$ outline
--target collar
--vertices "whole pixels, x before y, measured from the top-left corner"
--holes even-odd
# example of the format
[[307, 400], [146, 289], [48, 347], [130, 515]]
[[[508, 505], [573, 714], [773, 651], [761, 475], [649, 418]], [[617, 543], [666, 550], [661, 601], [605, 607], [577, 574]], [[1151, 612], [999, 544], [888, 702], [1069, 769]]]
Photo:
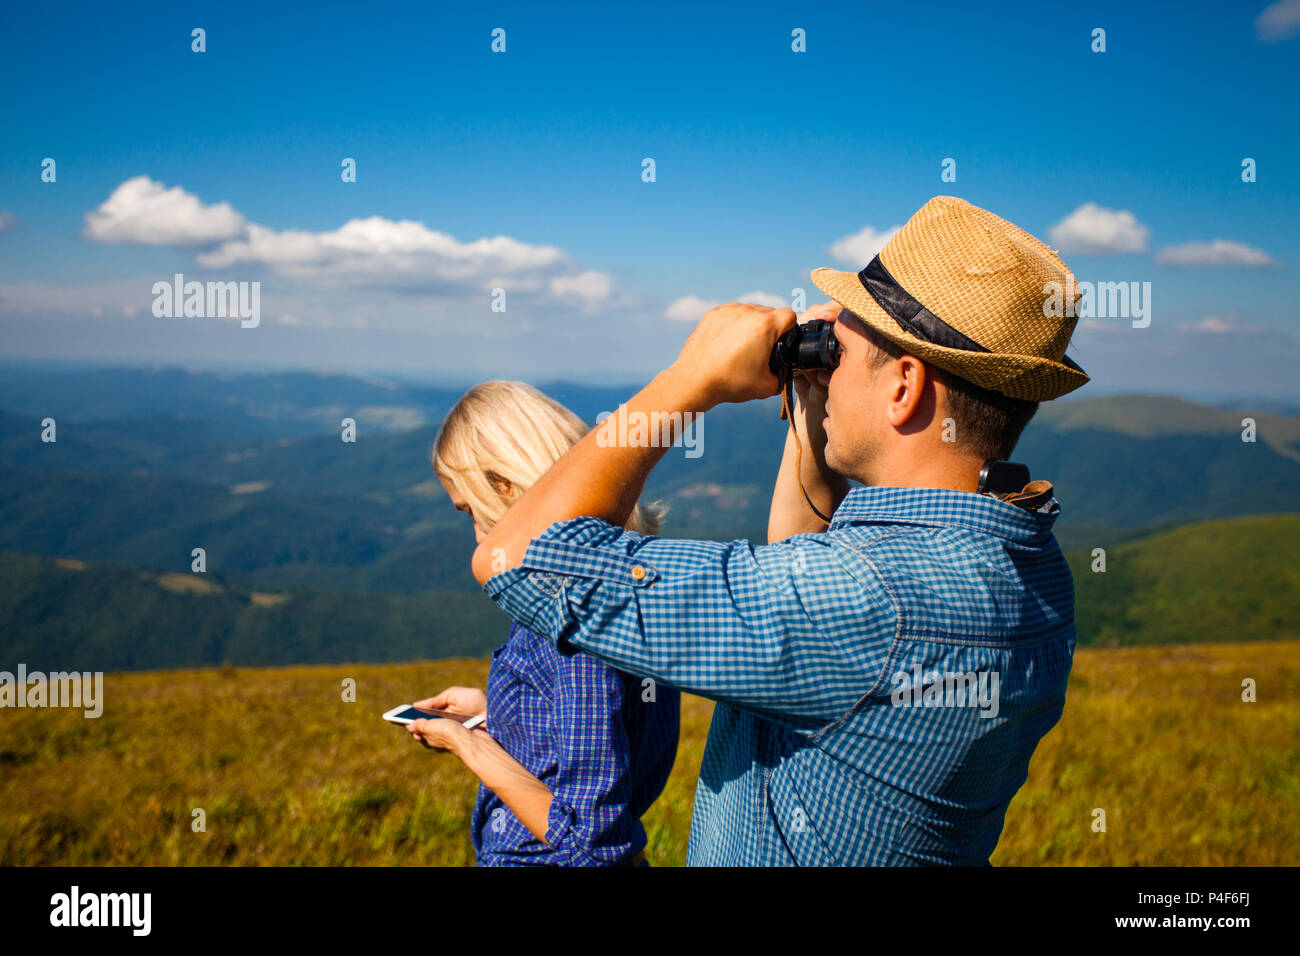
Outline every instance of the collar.
[[1032, 482], [1021, 492], [1008, 497], [1020, 503], [997, 499], [993, 495], [936, 488], [884, 487], [860, 487], [852, 489], [834, 512], [828, 532], [865, 524], [894, 524], [944, 528], [962, 528], [993, 535], [1029, 545], [1041, 545], [1050, 536], [1052, 527], [1060, 512], [1059, 502], [1052, 496], [1050, 482]]

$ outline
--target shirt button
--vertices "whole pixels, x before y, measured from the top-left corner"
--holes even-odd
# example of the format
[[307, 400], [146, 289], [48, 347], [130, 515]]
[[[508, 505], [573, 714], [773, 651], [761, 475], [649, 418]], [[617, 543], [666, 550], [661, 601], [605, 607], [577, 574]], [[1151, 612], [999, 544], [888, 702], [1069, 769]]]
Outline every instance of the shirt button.
[[647, 573], [645, 568], [640, 565], [632, 566], [630, 573], [633, 578], [638, 581], [644, 579]]

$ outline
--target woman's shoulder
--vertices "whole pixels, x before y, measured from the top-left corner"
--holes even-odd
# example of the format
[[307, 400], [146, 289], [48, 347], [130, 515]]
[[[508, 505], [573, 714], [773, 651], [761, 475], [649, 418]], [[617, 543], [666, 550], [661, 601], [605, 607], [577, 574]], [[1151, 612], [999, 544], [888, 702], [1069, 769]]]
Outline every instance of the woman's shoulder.
[[494, 658], [507, 657], [517, 666], [538, 670], [552, 671], [558, 666], [560, 655], [551, 642], [543, 636], [537, 634], [513, 622], [506, 641], [494, 654]]
[[629, 694], [641, 696], [650, 685], [657, 696], [675, 699], [679, 692], [672, 688], [655, 685], [654, 681], [620, 670], [597, 658], [582, 652], [562, 654], [549, 639], [513, 622], [508, 639], [494, 657], [506, 657], [513, 670], [529, 676], [535, 684], [539, 679], [543, 685], [558, 682], [573, 687], [584, 687], [593, 692], [616, 698]]
[[512, 623], [509, 637], [503, 650], [516, 660], [527, 663], [554, 676], [567, 675], [564, 679], [570, 680], [586, 678], [608, 682], [625, 675], [600, 659], [581, 652], [569, 654], [561, 653], [552, 641], [543, 635], [539, 635], [516, 623]]
[[531, 631], [519, 624], [512, 622], [509, 631], [506, 644], [520, 650], [543, 651], [549, 649], [554, 652], [554, 647], [548, 639]]

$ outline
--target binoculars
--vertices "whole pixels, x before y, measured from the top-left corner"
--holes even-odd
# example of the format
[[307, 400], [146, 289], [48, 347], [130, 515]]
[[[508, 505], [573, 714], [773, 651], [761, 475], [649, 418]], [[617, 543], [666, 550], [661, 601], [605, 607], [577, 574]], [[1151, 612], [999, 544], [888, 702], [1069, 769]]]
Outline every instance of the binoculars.
[[794, 370], [834, 370], [840, 361], [841, 347], [834, 333], [834, 321], [816, 319], [803, 324], [798, 324], [781, 336], [773, 347], [769, 361], [769, 368], [776, 377], [783, 382], [791, 379]]

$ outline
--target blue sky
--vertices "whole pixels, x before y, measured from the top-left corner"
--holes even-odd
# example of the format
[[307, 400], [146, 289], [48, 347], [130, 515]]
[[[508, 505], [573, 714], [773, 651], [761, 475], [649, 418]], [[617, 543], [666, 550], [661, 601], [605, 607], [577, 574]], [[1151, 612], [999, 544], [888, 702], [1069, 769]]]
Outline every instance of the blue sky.
[[[1300, 0], [1271, 4], [1080, 4], [1053, 12], [1037, 4], [913, 4], [393, 5], [315, 4], [296, 13], [248, 4], [7, 5], [0, 15], [0, 65], [7, 94], [0, 106], [0, 355], [127, 362], [228, 363], [449, 375], [636, 381], [670, 362], [703, 307], [729, 299], [788, 300], [818, 266], [860, 269], [882, 237], [935, 194], [955, 194], [998, 213], [1057, 246], [1080, 280], [1151, 282], [1151, 326], [1106, 317], [1082, 322], [1070, 354], [1093, 374], [1096, 388], [1295, 396], [1300, 190], [1296, 67], [1300, 60]], [[261, 282], [261, 324], [253, 330], [231, 320], [155, 318], [151, 285], [179, 271], [188, 279]], [[490, 310], [492, 287], [507, 289], [506, 312]], [[1242, 158], [1257, 161], [1257, 182], [1241, 182]], [[206, 30], [206, 53], [191, 51], [191, 28]], [[356, 183], [340, 181], [343, 158], [356, 159]], [[56, 160], [57, 181], [41, 182], [44, 158]], [[807, 53], [791, 51], [793, 29], [805, 30]], [[956, 182], [941, 181], [943, 159], [956, 160]], [[656, 182], [642, 182], [643, 158], [654, 158]], [[506, 30], [506, 52], [491, 52], [496, 27]], [[1106, 29], [1106, 52], [1091, 51], [1096, 27]]]

